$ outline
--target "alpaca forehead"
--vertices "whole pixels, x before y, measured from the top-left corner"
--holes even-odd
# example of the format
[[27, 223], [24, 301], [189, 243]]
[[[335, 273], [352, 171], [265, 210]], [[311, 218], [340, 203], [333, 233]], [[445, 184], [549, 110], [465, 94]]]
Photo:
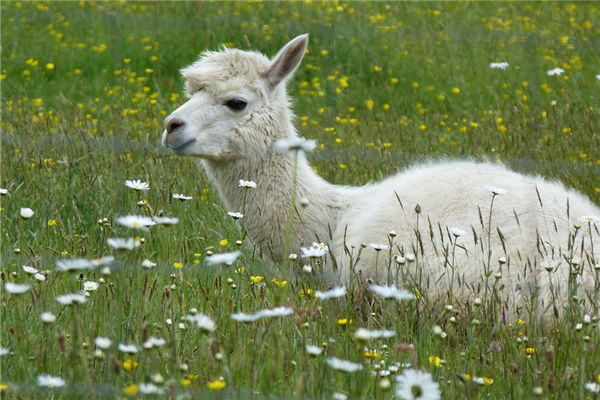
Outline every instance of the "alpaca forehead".
[[270, 62], [268, 58], [260, 53], [254, 52], [243, 51], [235, 49], [228, 49], [218, 52], [208, 52], [203, 55], [194, 63], [186, 68], [182, 69], [181, 73], [186, 80], [186, 89], [190, 94], [200, 89], [208, 89], [217, 93], [227, 91], [236, 91], [242, 89], [254, 89], [259, 92], [261, 87], [261, 78], [265, 71], [269, 68]]

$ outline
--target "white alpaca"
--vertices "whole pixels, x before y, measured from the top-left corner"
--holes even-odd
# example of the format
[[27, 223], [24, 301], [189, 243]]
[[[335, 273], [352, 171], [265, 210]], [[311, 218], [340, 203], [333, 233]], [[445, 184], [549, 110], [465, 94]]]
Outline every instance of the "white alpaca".
[[[594, 279], [600, 258], [599, 209], [588, 198], [557, 183], [515, 173], [499, 165], [461, 161], [442, 162], [416, 166], [380, 182], [357, 188], [333, 185], [316, 175], [301, 152], [281, 152], [275, 142], [297, 138], [284, 82], [297, 68], [306, 50], [309, 36], [303, 35], [291, 40], [272, 60], [259, 53], [232, 49], [206, 53], [196, 62], [182, 70], [190, 99], [166, 118], [162, 142], [177, 154], [198, 157], [230, 211], [244, 211], [244, 227], [251, 241], [262, 253], [279, 262], [314, 242], [325, 242], [331, 248], [325, 274], [332, 283], [347, 282], [355, 277], [383, 282], [402, 279], [405, 285], [413, 285], [444, 302], [449, 295], [460, 300], [478, 296], [483, 287], [493, 290], [505, 312], [512, 313], [535, 293], [536, 308], [544, 313], [567, 306], [570, 296], [577, 294], [586, 307], [598, 308], [598, 283]], [[255, 180], [258, 188], [246, 191], [237, 186], [240, 179]], [[391, 248], [378, 251], [368, 243], [392, 244]], [[569, 241], [577, 222], [581, 225], [574, 240]], [[297, 202], [290, 220], [291, 201]], [[405, 257], [417, 259], [402, 265]], [[590, 222], [579, 218], [591, 215]]]

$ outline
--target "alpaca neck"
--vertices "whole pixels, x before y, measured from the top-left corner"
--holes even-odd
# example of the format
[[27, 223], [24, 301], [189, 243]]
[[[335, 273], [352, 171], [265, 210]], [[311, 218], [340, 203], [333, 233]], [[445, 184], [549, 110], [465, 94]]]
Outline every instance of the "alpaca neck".
[[[225, 162], [202, 161], [209, 176], [216, 185], [221, 196], [229, 211], [238, 211], [244, 214], [242, 224], [253, 244], [257, 246], [263, 255], [267, 255], [276, 261], [281, 261], [291, 253], [299, 253], [299, 247], [308, 247], [315, 241], [328, 242], [337, 222], [340, 202], [338, 188], [326, 182], [315, 173], [303, 155], [270, 153], [262, 159], [241, 159]], [[252, 180], [258, 185], [255, 189], [239, 187], [239, 179]], [[294, 200], [296, 207], [291, 207]]]

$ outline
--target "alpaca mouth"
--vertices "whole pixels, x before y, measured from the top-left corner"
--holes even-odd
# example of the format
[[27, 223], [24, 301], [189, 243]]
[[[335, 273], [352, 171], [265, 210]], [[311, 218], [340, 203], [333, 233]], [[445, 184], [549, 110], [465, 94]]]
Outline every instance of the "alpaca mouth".
[[196, 140], [197, 139], [193, 138], [185, 142], [176, 146], [169, 146], [173, 152], [179, 155], [181, 155], [185, 153], [185, 149], [191, 144], [195, 142]]

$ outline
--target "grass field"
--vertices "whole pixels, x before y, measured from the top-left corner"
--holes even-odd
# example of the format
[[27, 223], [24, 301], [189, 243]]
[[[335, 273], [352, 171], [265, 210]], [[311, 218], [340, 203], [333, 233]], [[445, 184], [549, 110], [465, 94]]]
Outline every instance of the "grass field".
[[[426, 372], [441, 386], [442, 398], [571, 399], [599, 398], [600, 378], [598, 310], [587, 318], [575, 312], [563, 321], [544, 324], [526, 315], [505, 325], [495, 323], [484, 305], [458, 304], [433, 312], [422, 312], [426, 296], [411, 302], [394, 303], [365, 299], [361, 291], [351, 291], [341, 298], [321, 301], [313, 293], [327, 288], [316, 279], [257, 257], [230, 216], [202, 171], [190, 158], [178, 158], [159, 145], [165, 116], [185, 101], [178, 70], [196, 59], [200, 51], [224, 46], [257, 49], [271, 56], [294, 35], [310, 33], [309, 52], [289, 85], [301, 134], [321, 143], [308, 157], [323, 177], [333, 183], [358, 185], [383, 178], [417, 161], [449, 157], [471, 157], [503, 162], [518, 171], [557, 179], [600, 202], [600, 5], [592, 2], [504, 3], [365, 3], [351, 2], [237, 3], [1, 2], [1, 76], [2, 132], [0, 197], [1, 245], [0, 378], [1, 398], [116, 398], [144, 396], [187, 398], [394, 398], [396, 376], [409, 367]], [[129, 214], [179, 217], [179, 224], [133, 232], [115, 223], [118, 217]], [[241, 324], [230, 317], [237, 312], [249, 313], [278, 306], [293, 308], [293, 314]], [[115, 259], [106, 266], [74, 272], [59, 272], [61, 259], [92, 259], [112, 255]], [[395, 337], [364, 342], [353, 335], [360, 328], [394, 330]], [[238, 250], [242, 254], [232, 265], [209, 266], [207, 255]], [[363, 369], [347, 374], [326, 364], [334, 357], [360, 364]], [[113, 237], [135, 237], [136, 249], [116, 251], [106, 243]], [[85, 304], [61, 305], [56, 296], [87, 291]], [[197, 328], [187, 316], [204, 314], [213, 319], [217, 329]], [[136, 191], [124, 185], [131, 178], [149, 183], [148, 191]], [[11, 294], [5, 282], [31, 285], [24, 294]], [[42, 374], [63, 378], [64, 383], [39, 381]], [[319, 356], [306, 353], [306, 344], [324, 350]], [[507, 69], [490, 69], [491, 62], [508, 62]], [[176, 192], [193, 197], [184, 202], [172, 198]], [[44, 311], [57, 317], [54, 322], [42, 322]], [[20, 217], [21, 208], [31, 208], [33, 216]], [[109, 338], [113, 344], [104, 349], [99, 337]], [[557, 67], [564, 72], [549, 75]]]

